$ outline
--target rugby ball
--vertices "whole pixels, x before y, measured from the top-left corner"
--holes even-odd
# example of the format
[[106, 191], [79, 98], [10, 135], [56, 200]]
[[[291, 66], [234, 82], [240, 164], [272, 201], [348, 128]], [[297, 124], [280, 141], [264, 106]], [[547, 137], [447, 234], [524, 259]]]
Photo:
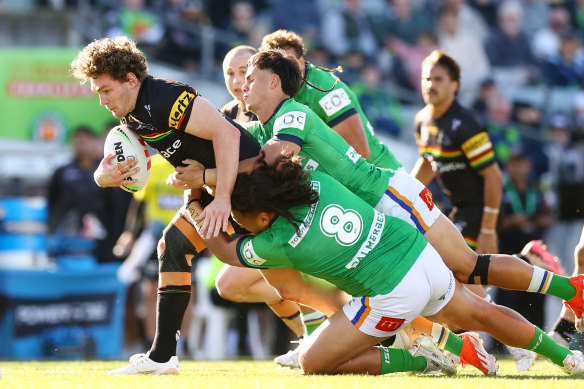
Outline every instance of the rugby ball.
[[138, 180], [136, 184], [121, 185], [122, 189], [129, 192], [136, 192], [145, 188], [149, 179], [151, 171], [151, 157], [146, 142], [134, 132], [124, 125], [119, 125], [110, 130], [104, 142], [104, 156], [114, 152], [117, 156], [112, 161], [112, 165], [130, 159], [134, 159], [138, 161], [137, 165], [140, 169], [139, 172], [130, 178]]

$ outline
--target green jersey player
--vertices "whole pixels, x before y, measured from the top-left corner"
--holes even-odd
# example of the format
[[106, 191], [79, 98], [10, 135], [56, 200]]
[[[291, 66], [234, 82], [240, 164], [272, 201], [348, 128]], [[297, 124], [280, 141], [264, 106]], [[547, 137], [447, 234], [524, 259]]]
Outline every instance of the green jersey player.
[[[467, 246], [459, 231], [433, 204], [431, 194], [420, 182], [403, 173], [374, 167], [365, 161], [337, 134], [332, 131], [310, 109], [290, 99], [300, 87], [301, 79], [297, 63], [280, 50], [269, 50], [256, 54], [251, 58], [243, 88], [244, 98], [249, 109], [257, 115], [261, 123], [250, 128], [253, 135], [259, 139], [269, 162], [282, 154], [299, 155], [306, 170], [323, 171], [330, 175], [382, 213], [407, 221], [421, 232], [436, 249], [460, 282], [488, 284], [510, 289], [551, 294], [568, 301], [573, 305], [582, 306], [580, 287], [569, 279], [530, 265], [516, 257], [498, 254], [488, 255], [478, 255]], [[255, 159], [249, 159], [240, 163], [240, 171], [249, 170]], [[206, 175], [208, 184], [213, 184], [217, 173], [207, 168]], [[562, 285], [557, 289], [549, 286], [548, 276]]]
[[[489, 303], [463, 288], [443, 262], [438, 254], [420, 233], [403, 221], [383, 215], [332, 178], [320, 172], [307, 173], [296, 163], [279, 157], [270, 166], [261, 157], [252, 173], [240, 173], [232, 195], [233, 215], [236, 221], [256, 235], [240, 237], [233, 241], [226, 235], [206, 241], [207, 245], [221, 260], [230, 265], [258, 268], [290, 267], [327, 280], [354, 297], [308, 338], [300, 352], [300, 364], [306, 374], [383, 374], [392, 372], [433, 368], [438, 364], [443, 371], [453, 373], [451, 367], [441, 359], [416, 360], [402, 351], [375, 347], [378, 342], [394, 334], [420, 314], [432, 320], [489, 333], [506, 344], [533, 350], [543, 355], [572, 374], [584, 374], [584, 356], [578, 351], [573, 352], [557, 343], [539, 329], [510, 309]], [[199, 202], [191, 201], [187, 208], [191, 221], [197, 224], [196, 219], [203, 209]]]
[[384, 168], [398, 169], [402, 166], [385, 144], [380, 141], [375, 134], [373, 127], [365, 115], [356, 96], [349, 87], [329, 70], [306, 62], [304, 58], [306, 51], [301, 37], [293, 32], [285, 30], [277, 30], [263, 38], [260, 51], [278, 48], [282, 49], [298, 61], [304, 81], [300, 89], [292, 98], [298, 102], [308, 106], [330, 127], [342, 136], [361, 155], [370, 163], [376, 166]]

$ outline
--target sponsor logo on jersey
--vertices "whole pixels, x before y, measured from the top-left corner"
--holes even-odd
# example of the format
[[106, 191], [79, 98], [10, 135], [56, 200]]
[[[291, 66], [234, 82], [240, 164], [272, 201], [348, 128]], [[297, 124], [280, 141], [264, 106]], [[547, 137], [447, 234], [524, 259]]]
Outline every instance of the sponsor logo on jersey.
[[266, 262], [266, 260], [257, 255], [257, 254], [254, 249], [253, 246], [252, 240], [248, 240], [245, 244], [243, 250], [243, 256], [247, 263], [258, 266], [260, 266]]
[[328, 93], [318, 101], [320, 105], [325, 112], [327, 116], [331, 116], [335, 114], [345, 107], [352, 103], [345, 90], [341, 88], [332, 91]]
[[305, 172], [306, 171], [316, 171], [318, 166], [319, 166], [318, 162], [315, 161], [311, 159], [310, 158], [304, 167]]
[[443, 163], [434, 160], [432, 163], [435, 168], [434, 169], [435, 171], [439, 171], [442, 173], [450, 172], [455, 171], [463, 170], [468, 166], [463, 162]]
[[171, 109], [169, 117], [169, 127], [173, 128], [178, 129], [183, 118], [187, 107], [190, 105], [195, 98], [195, 94], [187, 91], [183, 91], [180, 95], [175, 101]]
[[346, 154], [353, 163], [356, 163], [359, 159], [362, 156], [351, 146], [347, 149]]
[[374, 249], [379, 242], [384, 228], [385, 220], [385, 215], [375, 210], [375, 216], [370, 228], [369, 234], [367, 238], [351, 261], [344, 266], [348, 269], [351, 269], [357, 267], [362, 259], [372, 250]]
[[[308, 212], [299, 228], [299, 232], [295, 233], [292, 237], [288, 242], [288, 244], [295, 248], [302, 240], [307, 233], [311, 225], [315, 215], [318, 204], [318, 200], [317, 202], [311, 205]], [[312, 189], [320, 194], [320, 182], [316, 181], [311, 182]]]
[[165, 149], [159, 149], [159, 153], [166, 159], [170, 158], [181, 146], [182, 144], [180, 140], [175, 140], [171, 146]]
[[299, 111], [291, 111], [278, 118], [275, 122], [273, 131], [275, 136], [280, 131], [284, 129], [291, 128], [295, 128], [300, 130], [304, 130], [304, 128], [306, 117], [306, 113]]
[[461, 124], [462, 123], [460, 119], [456, 119], [455, 117], [452, 122], [452, 131], [456, 131]]
[[483, 153], [493, 147], [489, 138], [488, 133], [483, 131], [475, 135], [463, 143], [461, 147], [467, 158], [471, 159]]
[[382, 316], [382, 317], [375, 327], [377, 329], [382, 331], [391, 332], [398, 330], [403, 324], [406, 320], [402, 318], [393, 318]]
[[147, 104], [145, 105], [144, 106], [144, 107], [147, 111], [150, 117], [152, 116], [151, 113], [150, 108], [151, 110], [150, 105], [151, 104]]
[[429, 210], [432, 210], [434, 206], [432, 195], [432, 194], [428, 188], [424, 188], [419, 194], [420, 197], [424, 202], [427, 206]]

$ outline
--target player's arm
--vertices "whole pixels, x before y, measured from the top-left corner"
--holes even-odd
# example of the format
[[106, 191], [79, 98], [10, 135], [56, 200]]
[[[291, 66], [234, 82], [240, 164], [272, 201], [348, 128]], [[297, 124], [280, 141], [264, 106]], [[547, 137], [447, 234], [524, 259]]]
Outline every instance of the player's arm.
[[501, 203], [502, 191], [502, 174], [497, 164], [494, 163], [489, 166], [477, 172], [481, 176], [484, 178], [484, 187], [483, 191], [484, 199], [484, 205], [480, 232], [477, 241], [477, 253], [491, 253], [498, 252], [496, 229], [498, 216]]
[[201, 216], [203, 222], [201, 234], [218, 236], [219, 231], [227, 231], [228, 219], [231, 209], [231, 193], [234, 185], [238, 167], [240, 132], [232, 125], [206, 100], [199, 96], [193, 102], [192, 113], [185, 129], [186, 132], [201, 138], [211, 140], [214, 148], [217, 171], [215, 198], [211, 204], [207, 207]]
[[[268, 164], [272, 163], [281, 155], [288, 155], [293, 156], [297, 155], [301, 148], [298, 142], [281, 140], [272, 137], [261, 149], [265, 154], [265, 159]], [[205, 169], [203, 165], [196, 161], [190, 160], [184, 160], [188, 167], [183, 167], [181, 171], [186, 171], [190, 178], [188, 182], [189, 187], [199, 185], [203, 185], [203, 173], [205, 184], [209, 186], [214, 186], [217, 179], [217, 169]], [[255, 163], [260, 156], [246, 159], [239, 162], [238, 173], [249, 172], [253, 170]]]
[[365, 159], [370, 156], [370, 150], [364, 127], [359, 113], [355, 113], [339, 123], [331, 127], [336, 132]]
[[237, 253], [238, 247], [237, 243], [238, 239], [234, 240], [225, 232], [221, 232], [216, 236], [205, 237], [200, 231], [203, 224], [200, 218], [204, 211], [202, 204], [198, 201], [194, 201], [190, 201], [187, 205], [185, 215], [189, 221], [194, 225], [210, 251], [221, 261], [229, 265], [243, 267], [244, 265], [239, 261], [238, 252]]
[[139, 171], [139, 167], [137, 167], [137, 160], [132, 158], [118, 163], [113, 163], [116, 156], [115, 152], [104, 156], [94, 174], [94, 179], [97, 185], [101, 187], [117, 187], [129, 184], [136, 184], [139, 180], [128, 180], [128, 178], [134, 175]]
[[414, 166], [411, 171], [410, 175], [416, 178], [426, 186], [430, 183], [435, 176], [435, 172], [432, 168], [430, 161], [424, 157], [420, 157], [416, 162]]

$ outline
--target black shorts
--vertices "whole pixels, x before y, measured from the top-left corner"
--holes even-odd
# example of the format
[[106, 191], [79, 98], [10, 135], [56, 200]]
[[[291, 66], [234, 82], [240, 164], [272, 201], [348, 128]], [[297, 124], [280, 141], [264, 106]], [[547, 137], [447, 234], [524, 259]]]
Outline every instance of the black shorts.
[[483, 213], [483, 206], [463, 206], [461, 207], [455, 206], [449, 216], [450, 219], [461, 233], [463, 236], [468, 246], [474, 250], [477, 246], [477, 241], [481, 226], [481, 222]]

